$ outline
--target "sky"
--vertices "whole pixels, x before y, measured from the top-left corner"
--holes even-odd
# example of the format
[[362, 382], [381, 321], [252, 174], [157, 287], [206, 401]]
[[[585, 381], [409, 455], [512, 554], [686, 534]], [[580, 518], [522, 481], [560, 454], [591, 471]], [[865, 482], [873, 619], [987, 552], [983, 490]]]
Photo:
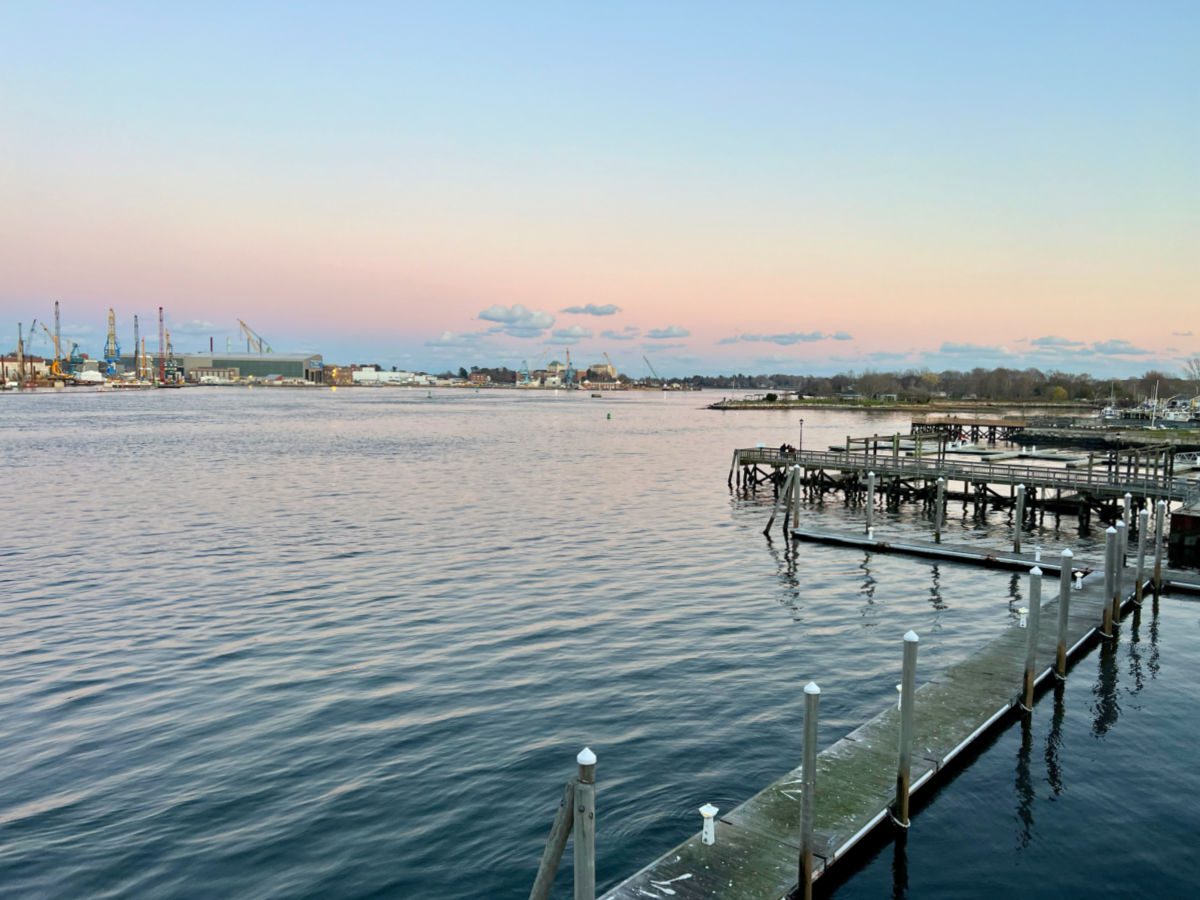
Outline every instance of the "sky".
[[572, 358], [586, 365], [609, 355], [625, 373], [704, 374], [1029, 366], [1115, 375], [1178, 369], [1200, 346], [1200, 3], [1055, 2], [511, 3], [58, 3], [0, 0], [0, 345], [14, 346], [18, 322], [50, 321], [60, 300], [64, 333], [94, 355], [103, 349], [108, 308], [115, 309], [122, 345], [132, 346], [132, 315], [149, 324], [163, 305], [177, 350], [235, 347], [241, 318], [279, 351], [320, 351], [329, 363], [370, 362], [428, 371]]

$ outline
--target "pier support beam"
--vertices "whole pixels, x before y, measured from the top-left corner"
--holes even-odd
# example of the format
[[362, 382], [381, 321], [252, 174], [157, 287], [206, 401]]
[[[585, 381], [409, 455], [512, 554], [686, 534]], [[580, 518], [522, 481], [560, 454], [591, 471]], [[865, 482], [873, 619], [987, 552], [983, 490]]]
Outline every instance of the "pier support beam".
[[869, 535], [873, 528], [873, 520], [875, 499], [876, 477], [874, 470], [867, 473], [866, 514], [866, 520], [865, 525], [866, 531]]
[[935, 542], [940, 543], [942, 531], [945, 505], [945, 487], [946, 485], [944, 477], [939, 477], [937, 481], [935, 507], [934, 513], [935, 519]]

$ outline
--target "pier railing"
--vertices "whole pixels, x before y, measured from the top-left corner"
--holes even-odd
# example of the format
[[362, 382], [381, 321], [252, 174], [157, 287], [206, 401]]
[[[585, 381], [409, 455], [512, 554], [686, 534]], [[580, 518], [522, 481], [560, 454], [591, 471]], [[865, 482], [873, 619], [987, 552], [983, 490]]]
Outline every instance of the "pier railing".
[[881, 476], [935, 479], [942, 476], [948, 480], [1034, 486], [1085, 492], [1093, 495], [1120, 496], [1127, 492], [1143, 496], [1184, 502], [1197, 487], [1180, 476], [1145, 474], [1124, 477], [1091, 467], [1085, 470], [1070, 470], [1040, 466], [897, 457], [886, 453], [868, 454], [830, 451], [808, 451], [784, 452], [774, 448], [750, 448], [736, 451], [741, 465], [794, 466], [845, 471], [872, 471]]

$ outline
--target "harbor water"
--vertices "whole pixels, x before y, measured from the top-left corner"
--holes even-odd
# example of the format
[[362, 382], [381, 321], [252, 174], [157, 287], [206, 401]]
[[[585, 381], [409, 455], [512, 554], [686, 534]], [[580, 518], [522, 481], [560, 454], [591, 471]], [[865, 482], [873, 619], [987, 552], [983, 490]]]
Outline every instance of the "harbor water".
[[[1022, 576], [816, 545], [789, 547], [761, 535], [774, 496], [737, 497], [725, 484], [734, 446], [827, 445], [851, 436], [909, 430], [907, 414], [823, 411], [711, 413], [704, 394], [629, 393], [597, 399], [567, 392], [201, 389], [1, 397], [4, 531], [0, 554], [0, 891], [7, 897], [525, 897], [564, 783], [585, 744], [598, 754], [597, 885], [610, 886], [700, 828], [699, 805], [734, 806], [798, 763], [805, 681], [822, 684], [821, 745], [828, 745], [894, 700], [903, 632], [921, 634], [920, 678], [927, 678], [1015, 623], [1026, 594]], [[1053, 693], [1041, 698], [1027, 740], [1015, 724], [917, 814], [903, 855], [885, 846], [836, 891], [845, 896], [1169, 895], [1195, 879], [1189, 851], [1198, 827], [1195, 767], [1198, 605], [1165, 597], [1158, 614], [1143, 613], [1137, 644], [1082, 659], [1057, 708]], [[1011, 534], [1007, 511], [977, 519], [953, 503], [944, 540], [1005, 543]], [[1095, 554], [1072, 518], [1049, 517], [1024, 543]], [[928, 535], [929, 516], [915, 505], [877, 516], [877, 534]], [[863, 512], [833, 499], [805, 508], [807, 523], [861, 528]], [[1119, 879], [1089, 860], [1107, 850], [1132, 870]]]

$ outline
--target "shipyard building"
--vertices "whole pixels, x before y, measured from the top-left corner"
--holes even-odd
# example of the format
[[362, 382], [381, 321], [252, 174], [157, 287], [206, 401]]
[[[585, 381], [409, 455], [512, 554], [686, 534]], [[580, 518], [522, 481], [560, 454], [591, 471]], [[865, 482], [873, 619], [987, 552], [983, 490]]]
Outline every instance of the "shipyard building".
[[[322, 356], [318, 354], [250, 353], [225, 352], [221, 353], [184, 353], [175, 355], [175, 362], [182, 370], [184, 380], [191, 382], [213, 381], [224, 382], [277, 379], [315, 383], [324, 383], [324, 369]], [[135, 371], [135, 362], [133, 355], [121, 357], [121, 363], [127, 371]], [[147, 353], [150, 371], [157, 371], [157, 354]]]

